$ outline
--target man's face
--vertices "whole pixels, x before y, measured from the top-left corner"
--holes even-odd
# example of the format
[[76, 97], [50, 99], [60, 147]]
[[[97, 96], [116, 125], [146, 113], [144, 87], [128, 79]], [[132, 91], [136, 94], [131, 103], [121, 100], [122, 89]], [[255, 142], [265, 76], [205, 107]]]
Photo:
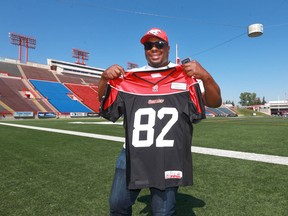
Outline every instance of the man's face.
[[[169, 61], [168, 62], [169, 56], [170, 47], [166, 42], [163, 47], [163, 48], [158, 49], [154, 44], [151, 49], [145, 49], [145, 56], [148, 63], [151, 67], [155, 67], [156, 68], [166, 66], [168, 65]], [[144, 43], [153, 43], [161, 41], [158, 39], [160, 38], [155, 37], [151, 37]]]

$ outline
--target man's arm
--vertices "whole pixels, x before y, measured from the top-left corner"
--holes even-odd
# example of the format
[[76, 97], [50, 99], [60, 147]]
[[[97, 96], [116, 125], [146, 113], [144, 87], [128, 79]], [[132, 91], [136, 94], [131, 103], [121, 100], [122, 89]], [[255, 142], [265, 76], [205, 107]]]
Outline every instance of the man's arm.
[[106, 86], [109, 79], [114, 79], [120, 77], [121, 75], [125, 75], [125, 71], [124, 68], [116, 64], [114, 65], [113, 65], [108, 68], [102, 73], [98, 87], [98, 99], [100, 103], [105, 93]]
[[206, 80], [202, 80], [203, 82], [204, 87], [205, 91], [203, 92], [203, 96], [204, 104], [209, 107], [213, 107], [215, 108], [221, 106], [222, 102], [221, 93], [220, 89], [218, 85], [215, 81], [211, 75]]
[[211, 75], [196, 61], [194, 59], [193, 61], [183, 64], [183, 68], [185, 72], [186, 72], [188, 76], [193, 76], [194, 78], [202, 80], [205, 90], [203, 93], [203, 96], [204, 104], [209, 107], [216, 107], [214, 108], [221, 106], [222, 102], [221, 91], [218, 85]]

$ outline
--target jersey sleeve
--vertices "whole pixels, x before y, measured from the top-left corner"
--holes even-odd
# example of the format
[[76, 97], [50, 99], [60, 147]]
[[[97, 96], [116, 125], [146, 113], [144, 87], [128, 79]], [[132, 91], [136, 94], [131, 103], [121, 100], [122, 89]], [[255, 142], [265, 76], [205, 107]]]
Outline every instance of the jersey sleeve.
[[195, 82], [189, 86], [190, 100], [191, 100], [189, 104], [188, 103], [189, 109], [189, 114], [191, 122], [196, 123], [197, 123], [201, 120], [206, 118], [205, 111], [205, 107], [201, 91], [200, 87], [198, 82], [197, 81]]
[[114, 88], [108, 83], [106, 89], [104, 97], [101, 102], [100, 108], [99, 111], [100, 116], [110, 121], [115, 122], [123, 115], [124, 111], [124, 103], [118, 90]]

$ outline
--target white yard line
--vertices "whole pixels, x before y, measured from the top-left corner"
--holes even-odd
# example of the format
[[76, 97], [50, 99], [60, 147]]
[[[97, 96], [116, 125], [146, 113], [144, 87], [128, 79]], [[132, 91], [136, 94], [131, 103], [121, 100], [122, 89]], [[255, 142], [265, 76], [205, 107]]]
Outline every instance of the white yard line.
[[284, 165], [288, 165], [288, 157], [280, 156], [268, 155], [264, 154], [260, 154], [244, 152], [227, 150], [216, 149], [214, 148], [208, 148], [192, 146], [191, 150], [194, 154], [195, 153], [210, 155], [218, 156], [223, 157], [234, 158], [238, 159], [254, 161], [270, 163]]
[[43, 131], [60, 133], [64, 134], [81, 136], [86, 137], [94, 138], [98, 139], [102, 139], [119, 142], [123, 142], [126, 140], [123, 138], [114, 136], [95, 134], [83, 132], [73, 131], [58, 129], [49, 128], [39, 127], [34, 126], [22, 125], [6, 123], [1, 123], [0, 121], [0, 125], [4, 125], [9, 126], [22, 128], [38, 130]]
[[[190, 150], [194, 153], [204, 154], [224, 157], [240, 159], [254, 161], [284, 165], [288, 165], [288, 157], [260, 154], [243, 152], [227, 150], [223, 150], [211, 148], [199, 147], [193, 146]], [[65, 134], [72, 135], [101, 139], [112, 141], [121, 142], [123, 143], [126, 139], [122, 137], [111, 136], [107, 135], [95, 134], [83, 132], [65, 130], [40, 127], [24, 125], [5, 123], [0, 122], [0, 125], [2, 125], [22, 128], [31, 129], [49, 132], [53, 132]]]

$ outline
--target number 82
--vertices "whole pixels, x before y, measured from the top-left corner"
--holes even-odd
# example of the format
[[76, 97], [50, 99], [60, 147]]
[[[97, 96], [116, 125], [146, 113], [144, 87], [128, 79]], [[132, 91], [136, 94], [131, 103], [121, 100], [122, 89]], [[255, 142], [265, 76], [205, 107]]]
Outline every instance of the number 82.
[[[171, 115], [171, 117], [167, 123], [162, 129], [160, 133], [156, 139], [156, 147], [173, 147], [174, 143], [174, 140], [166, 140], [164, 139], [165, 135], [169, 132], [173, 125], [177, 122], [178, 118], [178, 112], [176, 108], [167, 107], [163, 107], [157, 112], [152, 108], [142, 108], [138, 109], [135, 113], [134, 120], [134, 128], [132, 134], [132, 145], [135, 147], [149, 147], [153, 144], [154, 136], [154, 128], [156, 121], [156, 115], [157, 113], [157, 118], [161, 120], [166, 115]], [[145, 124], [141, 124], [141, 117], [145, 115], [149, 116], [148, 117], [148, 122]], [[140, 132], [142, 131], [146, 131], [147, 135], [145, 140], [140, 140]]]

